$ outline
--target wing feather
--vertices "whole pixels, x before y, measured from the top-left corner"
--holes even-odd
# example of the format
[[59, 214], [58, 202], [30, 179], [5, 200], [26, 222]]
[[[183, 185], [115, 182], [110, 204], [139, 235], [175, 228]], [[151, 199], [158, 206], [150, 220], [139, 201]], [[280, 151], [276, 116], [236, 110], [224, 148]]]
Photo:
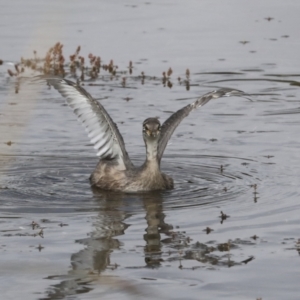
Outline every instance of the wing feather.
[[164, 122], [161, 128], [161, 132], [158, 147], [158, 161], [160, 162], [167, 144], [173, 133], [177, 127], [185, 117], [189, 115], [191, 111], [195, 110], [195, 109], [204, 105], [212, 99], [216, 99], [222, 97], [227, 97], [234, 96], [243, 97], [247, 96], [243, 91], [226, 88], [222, 88], [208, 93], [199, 98], [195, 102], [184, 107], [173, 114]]
[[127, 169], [133, 166], [126, 151], [123, 139], [116, 125], [111, 118], [102, 105], [99, 103], [88, 93], [80, 86], [71, 81], [57, 77], [46, 77], [47, 82], [60, 92], [61, 96], [65, 97], [67, 103], [73, 110], [78, 119], [84, 126], [92, 143], [97, 151], [97, 155], [102, 159], [114, 159], [118, 162], [120, 169]]
[[104, 135], [101, 133], [96, 136], [92, 138], [90, 139], [92, 140], [90, 140], [92, 144], [95, 144], [102, 139]]

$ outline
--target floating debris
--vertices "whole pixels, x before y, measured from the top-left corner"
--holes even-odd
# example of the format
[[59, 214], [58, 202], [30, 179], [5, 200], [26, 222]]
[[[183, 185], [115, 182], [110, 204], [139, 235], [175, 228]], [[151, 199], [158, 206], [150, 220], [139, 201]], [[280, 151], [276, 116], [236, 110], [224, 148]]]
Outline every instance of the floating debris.
[[208, 234], [213, 231], [214, 231], [214, 230], [208, 227], [206, 227], [203, 231], [207, 232], [205, 233]]
[[130, 76], [132, 74], [133, 64], [132, 66], [132, 61], [129, 62], [129, 68], [128, 66], [129, 72]]
[[190, 70], [188, 69], [186, 69], [186, 77], [189, 81], [190, 75]]
[[36, 249], [40, 250], [38, 251], [41, 252], [41, 250], [45, 248], [46, 247], [41, 246], [41, 244], [39, 244], [39, 245]]
[[167, 76], [170, 77], [171, 76], [173, 72], [171, 68], [169, 68], [167, 72]]
[[43, 230], [42, 228], [38, 234], [40, 237], [44, 238], [44, 235]]
[[230, 239], [227, 243], [223, 243], [218, 245], [218, 250], [222, 252], [227, 251], [229, 252], [230, 250], [231, 244]]
[[186, 85], [186, 90], [189, 91], [190, 89], [190, 84], [189, 80], [187, 80], [185, 81]]
[[254, 188], [255, 193], [257, 189], [257, 184], [252, 184], [254, 185], [250, 185], [250, 187]]
[[165, 88], [166, 86], [170, 88], [172, 88], [173, 85], [171, 81], [170, 82], [170, 77], [172, 73], [173, 72], [171, 68], [169, 68], [167, 72], [163, 72], [162, 74], [162, 76], [163, 74], [162, 83]]
[[257, 184], [254, 184], [249, 186], [252, 187], [254, 190], [253, 195], [254, 193], [254, 203], [257, 203], [257, 201], [259, 197], [256, 195], [258, 195], [257, 188]]
[[230, 217], [230, 216], [226, 214], [221, 211], [220, 213], [222, 214], [218, 217], [221, 218], [221, 224], [223, 224], [223, 221]]
[[122, 87], [125, 87], [126, 85], [126, 77], [123, 77], [122, 80]]
[[300, 240], [299, 238], [295, 245], [295, 247], [299, 255], [300, 255]]
[[31, 225], [33, 230], [37, 228], [39, 228], [39, 224], [34, 221], [32, 221]]
[[240, 262], [246, 264], [254, 259], [254, 256], [252, 256], [247, 259]]
[[12, 71], [13, 70], [8, 69], [7, 71], [10, 76], [13, 77], [17, 75], [17, 74]]
[[142, 77], [141, 84], [143, 85], [145, 81], [145, 76], [144, 72], [141, 72], [141, 79]]
[[70, 226], [68, 224], [64, 223], [60, 223], [59, 226], [61, 227], [66, 226]]

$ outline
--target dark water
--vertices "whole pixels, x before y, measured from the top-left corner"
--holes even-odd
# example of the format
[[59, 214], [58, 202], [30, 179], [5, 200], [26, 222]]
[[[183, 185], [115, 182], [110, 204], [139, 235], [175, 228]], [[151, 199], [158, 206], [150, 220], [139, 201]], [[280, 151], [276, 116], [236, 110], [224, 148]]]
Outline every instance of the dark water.
[[[111, 3], [90, 2], [90, 6], [77, 2], [61, 5], [29, 1], [26, 6], [21, 2], [20, 6], [2, 5], [0, 23], [4, 29], [0, 71], [0, 290], [5, 299], [141, 299], [145, 298], [174, 299], [299, 299], [300, 154], [299, 115], [300, 111], [298, 26], [298, 1], [253, 1], [249, 3], [236, 1], [192, 2], [187, 5], [180, 1]], [[162, 122], [173, 112], [205, 93], [219, 87], [229, 87], [243, 90], [252, 96], [253, 101], [241, 98], [228, 98], [212, 101], [186, 118], [174, 133], [163, 159], [162, 170], [175, 178], [175, 190], [141, 194], [110, 193], [91, 190], [87, 179], [97, 163], [97, 159], [84, 131], [59, 94], [40, 85], [22, 85], [19, 94], [14, 93], [15, 81], [7, 76], [8, 62], [16, 63], [21, 55], [26, 55], [35, 48], [41, 54], [59, 40], [65, 44], [66, 54], [71, 53], [81, 43], [84, 53], [91, 51], [107, 61], [112, 58], [125, 73], [112, 77], [104, 72], [96, 81], [85, 83], [85, 88], [103, 104], [118, 125], [126, 143], [127, 150], [136, 165], [143, 163], [144, 151], [141, 130], [142, 121], [149, 116], [159, 116]], [[173, 68], [170, 82], [163, 83], [161, 73]], [[133, 60], [133, 74], [128, 75], [128, 60]], [[184, 82], [187, 67], [191, 72], [188, 85]], [[32, 18], [27, 18], [26, 11], [34, 13]], [[23, 24], [17, 35], [16, 24]], [[122, 86], [122, 77], [126, 77], [126, 86]], [[147, 76], [142, 81], [141, 71]], [[12, 25], [9, 18], [17, 20]]]

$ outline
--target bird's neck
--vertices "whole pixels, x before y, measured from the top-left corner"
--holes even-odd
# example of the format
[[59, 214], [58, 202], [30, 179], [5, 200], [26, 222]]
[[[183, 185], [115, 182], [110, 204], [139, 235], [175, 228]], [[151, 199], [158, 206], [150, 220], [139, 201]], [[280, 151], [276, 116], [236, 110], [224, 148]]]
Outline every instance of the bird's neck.
[[158, 149], [158, 140], [154, 139], [152, 140], [145, 140], [146, 150], [146, 165], [151, 166], [155, 168], [155, 167], [159, 169], [159, 165], [157, 157]]

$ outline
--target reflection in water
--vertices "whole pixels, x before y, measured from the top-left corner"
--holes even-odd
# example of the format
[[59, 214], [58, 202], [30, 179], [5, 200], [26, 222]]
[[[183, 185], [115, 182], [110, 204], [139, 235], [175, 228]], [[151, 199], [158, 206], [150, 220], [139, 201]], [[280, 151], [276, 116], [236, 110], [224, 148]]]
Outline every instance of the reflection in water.
[[152, 267], [160, 264], [161, 260], [162, 260], [161, 256], [162, 252], [161, 247], [161, 233], [168, 234], [173, 227], [172, 225], [165, 223], [165, 219], [166, 215], [163, 211], [163, 200], [162, 193], [157, 192], [151, 196], [143, 196], [143, 202], [145, 210], [145, 218], [147, 223], [146, 232], [144, 235], [144, 240], [147, 242], [144, 248], [145, 256], [145, 261], [147, 265]]
[[120, 248], [121, 244], [119, 240], [115, 238], [116, 236], [123, 235], [128, 225], [123, 221], [131, 215], [128, 213], [124, 213], [117, 209], [121, 199], [117, 199], [113, 196], [114, 200], [110, 200], [108, 194], [95, 194], [96, 201], [100, 201], [99, 206], [100, 211], [97, 218], [93, 221], [94, 231], [88, 234], [89, 237], [75, 241], [85, 246], [85, 248], [76, 253], [71, 256], [71, 269], [66, 276], [50, 276], [49, 279], [62, 279], [63, 281], [59, 284], [52, 286], [48, 292], [48, 297], [44, 299], [55, 299], [58, 297], [80, 293], [89, 292], [92, 288], [88, 284], [99, 282], [107, 285], [118, 284], [119, 280], [112, 278], [110, 279], [101, 277], [102, 272], [108, 268], [112, 269], [117, 268], [117, 264], [111, 264], [110, 255], [113, 250]]
[[120, 288], [125, 291], [130, 295], [139, 295], [141, 292], [129, 282], [120, 278], [104, 276], [102, 273], [107, 269], [113, 270], [119, 267], [116, 263], [111, 262], [110, 256], [113, 251], [121, 248], [122, 244], [116, 237], [125, 234], [125, 230], [130, 226], [124, 221], [131, 216], [137, 208], [140, 212], [141, 208], [145, 210], [145, 217], [147, 224], [145, 231], [144, 238], [146, 244], [144, 248], [146, 266], [152, 267], [160, 265], [162, 251], [161, 248], [161, 233], [168, 233], [174, 227], [165, 223], [165, 215], [163, 212], [163, 192], [157, 192], [141, 194], [127, 194], [107, 192], [93, 189], [94, 196], [99, 206], [99, 214], [93, 224], [95, 229], [90, 233], [88, 238], [75, 241], [86, 247], [71, 256], [71, 264], [72, 268], [67, 275], [61, 276], [49, 276], [48, 279], [60, 279], [62, 282], [51, 287], [48, 292], [48, 296], [42, 299], [55, 299], [69, 295], [88, 292], [93, 289], [90, 284], [100, 284], [109, 287]]
[[[100, 209], [111, 214], [113, 211], [113, 222], [111, 217], [109, 220], [114, 226], [122, 230], [114, 230], [114, 236], [120, 235], [124, 234], [126, 229], [129, 225], [123, 222], [132, 215], [131, 211], [144, 209], [146, 224], [145, 233], [143, 237], [146, 243], [144, 250], [146, 265], [152, 267], [160, 264], [162, 251], [161, 248], [161, 233], [168, 234], [173, 227], [172, 225], [165, 223], [165, 214], [163, 211], [164, 192], [156, 191], [150, 193], [128, 194], [105, 192], [94, 189], [94, 194], [100, 197], [101, 203], [104, 199], [105, 207]], [[128, 213], [121, 212], [127, 205]]]
[[[225, 243], [211, 242], [206, 244], [198, 241], [192, 243], [190, 238], [185, 231], [173, 230], [173, 226], [165, 222], [164, 202], [167, 198], [167, 192], [158, 192], [135, 194], [127, 194], [108, 192], [93, 189], [94, 199], [97, 203], [99, 212], [93, 223], [94, 229], [87, 238], [75, 241], [86, 247], [71, 256], [71, 270], [65, 276], [49, 276], [48, 279], [62, 280], [60, 283], [49, 288], [46, 299], [55, 299], [69, 295], [89, 292], [99, 285], [104, 294], [108, 288], [120, 289], [130, 297], [143, 295], [144, 292], [131, 282], [120, 277], [102, 273], [106, 270], [114, 270], [122, 266], [111, 260], [111, 255], [114, 251], [127, 249], [117, 237], [125, 234], [126, 229], [131, 225], [125, 222], [137, 212], [140, 213], [142, 208], [146, 222], [145, 233], [143, 237], [145, 242], [144, 253], [145, 266], [137, 268], [158, 268], [164, 263], [178, 262], [179, 269], [189, 269], [193, 270], [207, 266], [223, 266], [230, 267], [245, 264], [253, 260], [253, 256], [245, 260], [235, 261], [230, 251], [238, 249], [242, 246], [255, 245], [255, 242], [238, 239]], [[185, 261], [195, 261], [195, 266], [185, 267]]]

